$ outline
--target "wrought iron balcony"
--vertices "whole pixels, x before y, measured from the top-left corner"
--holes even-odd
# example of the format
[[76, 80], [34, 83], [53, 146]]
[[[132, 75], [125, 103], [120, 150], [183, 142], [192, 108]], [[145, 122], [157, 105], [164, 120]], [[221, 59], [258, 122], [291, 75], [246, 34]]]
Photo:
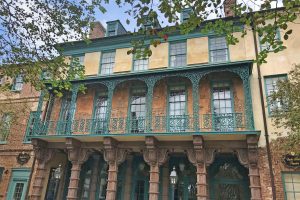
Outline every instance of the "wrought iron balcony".
[[226, 134], [226, 132], [241, 131], [251, 130], [246, 126], [244, 113], [225, 113], [223, 114], [207, 114], [196, 116], [185, 115], [167, 116], [153, 116], [151, 120], [149, 120], [145, 117], [139, 117], [135, 118], [125, 117], [105, 119], [77, 119], [70, 121], [48, 121], [35, 123], [34, 127], [33, 136], [44, 135], [74, 135], [78, 134], [81, 135], [90, 134], [94, 135], [109, 134], [136, 134], [159, 133], [166, 133], [170, 134], [174, 133], [197, 132], [217, 132]]

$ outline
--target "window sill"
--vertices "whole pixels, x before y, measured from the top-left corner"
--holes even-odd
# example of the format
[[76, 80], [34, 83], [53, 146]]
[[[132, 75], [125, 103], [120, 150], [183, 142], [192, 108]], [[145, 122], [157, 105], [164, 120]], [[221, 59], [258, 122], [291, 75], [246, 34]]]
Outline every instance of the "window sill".
[[0, 141], [0, 145], [4, 145], [7, 144], [7, 141]]
[[20, 93], [22, 91], [20, 90], [9, 90], [12, 92], [16, 93]]

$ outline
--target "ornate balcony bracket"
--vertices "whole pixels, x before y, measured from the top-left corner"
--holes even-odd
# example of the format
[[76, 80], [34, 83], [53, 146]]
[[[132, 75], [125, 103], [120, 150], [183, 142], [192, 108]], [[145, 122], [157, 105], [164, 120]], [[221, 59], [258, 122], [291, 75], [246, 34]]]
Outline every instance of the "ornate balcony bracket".
[[156, 165], [160, 166], [165, 163], [168, 157], [168, 150], [164, 148], [159, 148], [159, 146], [158, 142], [155, 137], [151, 136], [146, 136], [146, 142], [145, 140], [146, 147], [143, 151], [143, 154], [145, 162], [149, 164], [150, 166], [152, 165]]

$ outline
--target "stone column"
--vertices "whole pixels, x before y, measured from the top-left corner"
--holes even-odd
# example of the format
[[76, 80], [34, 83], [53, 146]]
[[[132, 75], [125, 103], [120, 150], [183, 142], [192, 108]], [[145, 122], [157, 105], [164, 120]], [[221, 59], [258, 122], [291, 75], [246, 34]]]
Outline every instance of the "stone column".
[[37, 139], [32, 139], [32, 144], [34, 149], [35, 155], [37, 162], [36, 175], [34, 176], [33, 183], [33, 189], [31, 197], [32, 200], [38, 200], [43, 199], [42, 195], [43, 187], [47, 185], [44, 182], [46, 175], [46, 164], [50, 161], [54, 154], [54, 150], [52, 149], [47, 148], [47, 142]]
[[104, 137], [104, 160], [109, 163], [107, 164], [109, 165], [108, 174], [107, 186], [106, 199], [112, 200], [116, 200], [117, 185], [118, 165], [122, 163], [124, 161], [126, 157], [127, 151], [126, 149], [121, 149], [117, 147], [117, 141], [114, 139], [110, 137]]
[[207, 175], [206, 170], [205, 157], [205, 153], [203, 137], [199, 135], [195, 136], [193, 136], [193, 149], [188, 149], [187, 151], [187, 155], [190, 162], [196, 166], [197, 181], [196, 185], [197, 189], [197, 200], [204, 200], [208, 199], [207, 185], [206, 178]]
[[83, 163], [88, 159], [90, 151], [89, 149], [82, 148], [80, 142], [72, 138], [67, 138], [66, 141], [66, 146], [68, 155], [68, 159], [70, 160], [72, 164], [70, 180], [68, 189], [67, 200], [75, 200], [78, 198], [77, 195], [79, 183], [80, 175], [81, 168]]
[[260, 178], [258, 166], [258, 146], [257, 141], [258, 143], [258, 137], [255, 135], [248, 135], [247, 138], [248, 153], [249, 171], [250, 186], [251, 194], [251, 200], [261, 200], [262, 198], [261, 191]]
[[152, 136], [147, 136], [146, 139], [146, 149], [145, 149], [143, 154], [145, 162], [149, 164], [150, 166], [150, 170], [149, 191], [149, 200], [158, 200], [159, 196], [159, 167], [166, 161], [168, 152], [167, 149], [162, 149], [158, 147], [158, 141]]
[[89, 194], [90, 200], [95, 200], [96, 191], [97, 189], [96, 187], [97, 181], [99, 174], [99, 165], [100, 155], [93, 155], [93, 165], [91, 177], [90, 188], [90, 196]]

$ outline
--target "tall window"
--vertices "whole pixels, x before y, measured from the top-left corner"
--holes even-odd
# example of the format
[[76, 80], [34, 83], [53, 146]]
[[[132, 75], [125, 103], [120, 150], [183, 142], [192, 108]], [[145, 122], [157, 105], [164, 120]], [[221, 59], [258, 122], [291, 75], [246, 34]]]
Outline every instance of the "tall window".
[[55, 200], [57, 196], [59, 183], [60, 181], [61, 180], [56, 177], [55, 176], [55, 172], [57, 168], [51, 168], [50, 170], [48, 182], [47, 187], [46, 193], [46, 197], [45, 200]]
[[181, 21], [182, 23], [187, 22], [190, 17], [190, 15], [192, 11], [192, 9], [190, 8], [184, 8], [183, 10], [182, 8], [181, 15]]
[[30, 113], [30, 114], [27, 125], [26, 132], [24, 140], [26, 142], [30, 142], [30, 136], [34, 135], [33, 134], [34, 128], [34, 126], [36, 115], [37, 112], [33, 111], [31, 112]]
[[99, 194], [98, 199], [101, 200], [105, 200], [106, 198], [107, 181], [108, 175], [108, 165], [107, 163], [103, 163], [102, 167], [99, 174], [98, 181], [98, 190], [97, 188], [98, 192], [98, 196]]
[[105, 52], [102, 54], [101, 65], [101, 71], [100, 69], [101, 75], [108, 75], [113, 73], [113, 70], [115, 62], [115, 52]]
[[225, 37], [211, 37], [213, 38], [209, 38], [210, 61], [213, 62], [223, 62], [228, 61], [228, 48], [227, 43]]
[[94, 132], [97, 133], [104, 133], [107, 129], [106, 117], [107, 109], [107, 102], [108, 100], [106, 92], [99, 92], [96, 97], [94, 109]]
[[14, 79], [12, 89], [14, 91], [21, 91], [23, 86], [23, 75], [21, 74], [19, 75]]
[[11, 120], [12, 120], [11, 118], [11, 114], [9, 113], [4, 113], [2, 116], [0, 123], [0, 142], [4, 142], [6, 141], [10, 130]]
[[[267, 42], [262, 43], [262, 37], [259, 37], [259, 39], [260, 49], [263, 50], [268, 49], [266, 50], [272, 51], [274, 50], [272, 46], [266, 41]], [[281, 40], [280, 37], [280, 32], [278, 28], [276, 31], [276, 32], [274, 40], [276, 41], [280, 41]]]
[[146, 107], [146, 90], [143, 88], [136, 88], [131, 91], [130, 109], [130, 131], [136, 133], [144, 132], [145, 128]]
[[67, 130], [67, 126], [70, 121], [74, 119], [72, 118], [75, 116], [70, 116], [71, 102], [71, 94], [69, 93], [67, 93], [63, 98], [60, 113], [60, 120], [58, 124], [58, 130], [57, 128], [58, 134], [65, 134]]
[[185, 66], [186, 64], [186, 42], [179, 42], [175, 43], [171, 43], [170, 46], [170, 67], [176, 67]]
[[0, 75], [0, 86], [5, 83], [5, 80], [4, 75]]
[[143, 161], [142, 157], [138, 156], [133, 158], [133, 176], [132, 184], [133, 182], [132, 191], [132, 195], [131, 199], [138, 200], [148, 200], [149, 180], [149, 166]]
[[169, 130], [174, 132], [175, 131], [185, 131], [186, 125], [186, 104], [187, 106], [186, 97], [186, 93], [185, 86], [175, 86], [170, 88], [169, 95]]
[[77, 63], [78, 62], [80, 65], [84, 65], [84, 55], [79, 55], [81, 56], [75, 56], [72, 58], [72, 62], [75, 62], [75, 58]]
[[267, 100], [268, 105], [269, 113], [270, 114], [277, 109], [281, 109], [283, 106], [283, 101], [279, 99], [276, 100], [276, 102], [271, 102], [271, 97], [273, 93], [278, 91], [278, 81], [282, 81], [287, 79], [287, 76], [285, 75], [279, 75], [277, 76], [265, 77], [265, 85]]
[[213, 85], [212, 92], [213, 97], [212, 101], [213, 105], [213, 116], [212, 114], [213, 124], [215, 130], [224, 130], [231, 129], [234, 127], [233, 114], [232, 115], [233, 110], [232, 99], [230, 83], [222, 82], [218, 83], [214, 83]]
[[286, 200], [296, 200], [300, 199], [300, 173], [298, 172], [284, 172], [283, 175], [283, 179], [284, 189]]
[[134, 54], [133, 57], [134, 61], [133, 62], [133, 69], [134, 71], [138, 71], [147, 70], [148, 68], [148, 58], [145, 58], [142, 56], [144, 49], [139, 49], [138, 51], [141, 53]]
[[107, 29], [107, 36], [115, 36], [116, 34], [116, 25], [118, 24], [114, 23], [111, 23], [106, 26], [108, 26]]

